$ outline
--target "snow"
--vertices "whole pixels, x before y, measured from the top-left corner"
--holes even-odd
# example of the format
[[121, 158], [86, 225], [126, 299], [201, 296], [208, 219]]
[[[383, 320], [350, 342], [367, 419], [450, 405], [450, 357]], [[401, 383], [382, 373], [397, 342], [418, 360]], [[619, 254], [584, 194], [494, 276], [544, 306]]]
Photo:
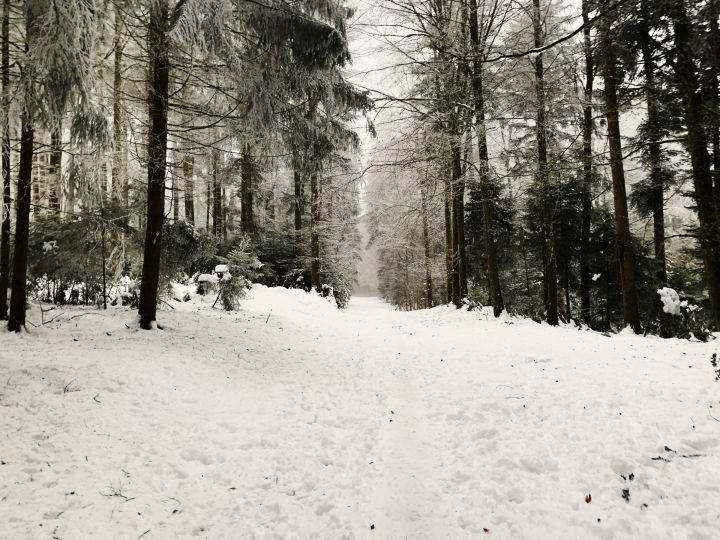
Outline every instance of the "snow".
[[657, 290], [657, 292], [663, 305], [663, 312], [675, 316], [681, 315], [681, 308], [686, 307], [688, 302], [684, 302], [685, 305], [683, 306], [678, 293], [673, 289], [669, 287], [664, 287]]
[[[720, 513], [720, 388], [709, 362], [718, 345], [621, 334], [611, 337], [566, 326], [555, 328], [508, 316], [498, 321], [485, 314], [443, 307], [410, 313], [393, 311], [375, 298], [353, 298], [349, 309], [341, 312], [325, 299], [296, 290], [274, 289], [255, 285], [236, 313], [210, 309], [212, 299], [196, 296], [159, 313], [164, 331], [138, 331], [135, 312], [121, 306], [103, 312], [81, 307], [57, 309], [43, 316], [54, 321], [19, 335], [0, 334], [0, 539], [344, 538], [421, 539], [507, 538], [518, 539], [716, 538]], [[39, 325], [41, 315], [35, 304], [28, 318]]]

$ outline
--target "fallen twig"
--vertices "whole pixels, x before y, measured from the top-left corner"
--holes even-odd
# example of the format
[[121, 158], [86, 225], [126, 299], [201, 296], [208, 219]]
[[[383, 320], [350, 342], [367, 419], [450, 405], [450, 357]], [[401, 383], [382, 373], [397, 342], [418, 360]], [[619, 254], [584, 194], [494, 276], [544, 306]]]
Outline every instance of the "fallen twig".
[[83, 313], [76, 315], [75, 315], [69, 318], [68, 320], [70, 320], [87, 315], [92, 315], [107, 316], [103, 313], [97, 312], [85, 312], [87, 313]]

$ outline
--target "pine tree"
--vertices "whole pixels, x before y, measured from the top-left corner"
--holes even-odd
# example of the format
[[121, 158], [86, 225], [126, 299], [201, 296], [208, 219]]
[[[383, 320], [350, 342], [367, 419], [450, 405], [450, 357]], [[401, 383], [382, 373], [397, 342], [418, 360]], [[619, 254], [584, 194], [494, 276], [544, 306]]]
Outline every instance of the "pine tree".
[[699, 221], [699, 239], [702, 252], [710, 300], [716, 324], [720, 328], [720, 228], [718, 224], [717, 202], [715, 198], [708, 149], [708, 140], [702, 118], [702, 100], [695, 65], [691, 34], [691, 20], [684, 0], [669, 0], [669, 15], [672, 20], [674, 32], [676, 84], [682, 98], [688, 142], [688, 149], [691, 159], [693, 175], [694, 197], [696, 201]]

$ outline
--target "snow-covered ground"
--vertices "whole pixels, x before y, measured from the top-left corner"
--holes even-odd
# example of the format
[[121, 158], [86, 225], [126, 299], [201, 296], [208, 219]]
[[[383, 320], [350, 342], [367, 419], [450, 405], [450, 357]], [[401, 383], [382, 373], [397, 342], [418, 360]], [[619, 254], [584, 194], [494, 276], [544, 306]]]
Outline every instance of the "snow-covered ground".
[[[396, 312], [375, 299], [355, 298], [343, 313], [322, 299], [301, 292], [255, 287], [238, 312], [224, 313], [197, 299], [161, 313], [164, 331], [137, 331], [132, 310], [67, 308], [44, 314], [55, 321], [18, 336], [0, 332], [0, 539], [43, 539], [310, 538], [455, 539], [472, 538], [583, 539], [587, 538], [716, 539], [720, 530], [720, 382], [716, 382], [709, 358], [720, 346], [621, 334], [613, 338], [568, 327], [553, 328], [520, 319], [488, 320], [484, 314], [442, 308], [412, 313]], [[40, 323], [36, 307], [28, 319]]]

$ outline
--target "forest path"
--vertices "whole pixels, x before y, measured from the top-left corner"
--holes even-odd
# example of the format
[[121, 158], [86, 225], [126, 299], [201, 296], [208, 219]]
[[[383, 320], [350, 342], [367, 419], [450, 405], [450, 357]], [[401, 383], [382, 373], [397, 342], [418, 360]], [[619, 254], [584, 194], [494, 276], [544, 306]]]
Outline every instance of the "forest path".
[[375, 471], [378, 485], [367, 503], [371, 514], [377, 516], [375, 524], [379, 537], [401, 539], [440, 539], [447, 528], [443, 522], [444, 499], [437, 490], [438, 480], [436, 437], [440, 433], [431, 420], [433, 404], [428, 401], [428, 389], [436, 380], [423, 360], [423, 339], [418, 339], [424, 329], [410, 323], [403, 313], [389, 312], [390, 306], [376, 298], [354, 298], [348, 310], [348, 316], [354, 320], [352, 327], [364, 328], [368, 356], [372, 357], [389, 414], [377, 434]]

